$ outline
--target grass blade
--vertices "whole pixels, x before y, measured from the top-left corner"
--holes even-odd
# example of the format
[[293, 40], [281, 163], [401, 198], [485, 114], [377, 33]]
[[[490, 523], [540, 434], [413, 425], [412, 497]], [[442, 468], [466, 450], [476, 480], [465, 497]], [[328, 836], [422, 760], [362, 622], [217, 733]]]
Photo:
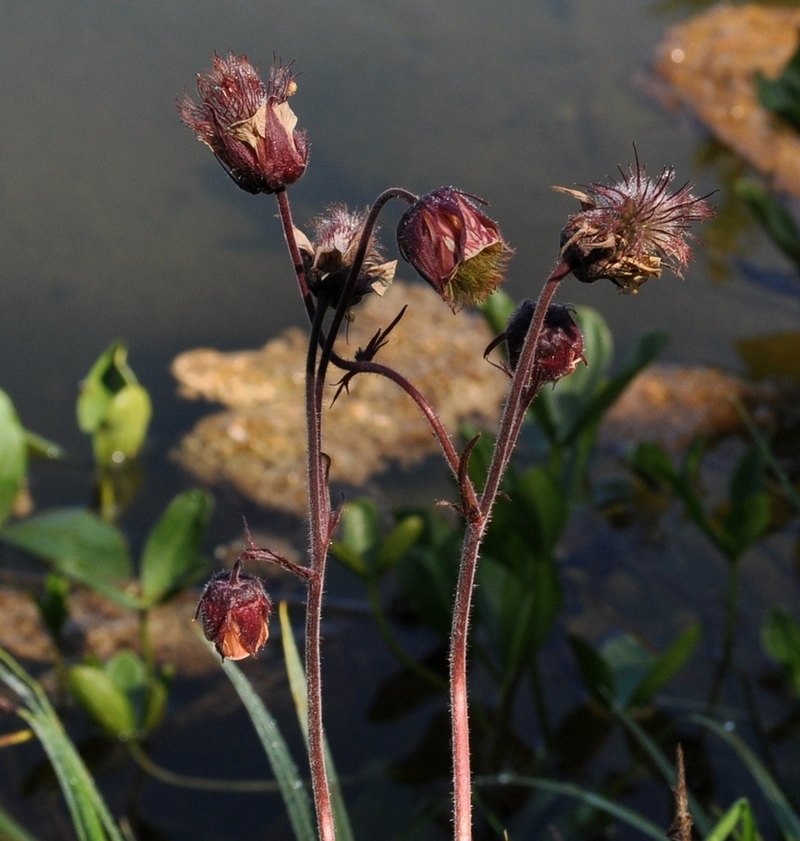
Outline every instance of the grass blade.
[[735, 751], [758, 785], [769, 804], [786, 841], [800, 841], [800, 818], [774, 779], [757, 756], [745, 743], [739, 735], [728, 730], [717, 722], [700, 715], [692, 715], [691, 720], [712, 731]]
[[737, 830], [736, 841], [755, 841], [757, 836], [751, 806], [746, 798], [739, 798], [719, 820], [711, 832], [706, 836], [705, 841], [725, 841]]
[[297, 841], [317, 841], [317, 836], [310, 798], [276, 722], [241, 670], [232, 661], [228, 660], [223, 663], [223, 669], [234, 687], [248, 712], [274, 773], [296, 837]]
[[38, 841], [35, 836], [31, 835], [4, 810], [0, 807], [0, 837], [5, 841]]
[[606, 813], [630, 825], [644, 836], [659, 841], [665, 841], [665, 829], [634, 811], [621, 806], [603, 796], [573, 784], [542, 778], [529, 777], [512, 774], [503, 774], [498, 777], [480, 777], [475, 780], [476, 786], [495, 785], [505, 785], [524, 786], [552, 793], [577, 800], [586, 805]]
[[41, 687], [6, 651], [0, 649], [0, 678], [18, 697], [23, 706], [16, 711], [35, 732], [50, 760], [68, 806], [76, 833], [80, 841], [126, 841], [108, 809], [92, 778]]
[[[615, 715], [635, 739], [658, 769], [665, 781], [670, 787], [674, 785], [675, 779], [675, 769], [671, 762], [666, 759], [658, 746], [636, 721], [624, 710], [613, 704], [612, 710]], [[705, 836], [710, 832], [712, 827], [711, 820], [703, 808], [692, 794], [688, 792], [688, 798], [691, 814], [695, 824], [701, 835]]]
[[[299, 653], [296, 646], [289, 619], [286, 602], [280, 602], [279, 609], [284, 654], [290, 686], [300, 725], [307, 743], [308, 739], [307, 722], [307, 700], [305, 675]], [[331, 802], [334, 815], [337, 841], [355, 841], [342, 794], [340, 782], [334, 766], [333, 760], [326, 740], [325, 747], [325, 762], [331, 794]]]

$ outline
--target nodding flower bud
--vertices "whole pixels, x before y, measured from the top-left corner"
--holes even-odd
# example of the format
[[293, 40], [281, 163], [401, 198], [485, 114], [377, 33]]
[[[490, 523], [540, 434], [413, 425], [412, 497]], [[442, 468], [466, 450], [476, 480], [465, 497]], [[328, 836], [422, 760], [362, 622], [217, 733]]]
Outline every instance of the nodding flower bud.
[[478, 208], [479, 199], [453, 188], [443, 187], [419, 198], [403, 214], [397, 229], [398, 246], [402, 255], [454, 311], [466, 306], [473, 306], [482, 302], [504, 281], [506, 266], [512, 252], [503, 239], [497, 224]]
[[212, 151], [237, 185], [250, 193], [273, 193], [297, 181], [306, 170], [308, 147], [305, 132], [294, 131], [298, 120], [286, 101], [298, 88], [289, 66], [272, 66], [268, 80], [265, 84], [245, 56], [238, 57], [232, 52], [225, 58], [215, 54], [211, 72], [197, 76], [197, 88], [200, 98], [199, 105], [186, 95], [179, 99], [178, 108], [181, 119]]
[[[313, 221], [314, 237], [313, 243], [301, 230], [295, 228], [294, 233], [303, 262], [309, 287], [314, 295], [318, 296], [323, 289], [330, 294], [332, 305], [337, 306], [355, 258], [367, 218], [367, 212], [350, 212], [345, 205], [336, 204], [329, 207], [326, 213]], [[366, 293], [375, 292], [382, 296], [390, 285], [394, 277], [397, 261], [384, 262], [377, 239], [373, 234], [370, 238], [351, 301], [348, 305], [356, 305]]]
[[223, 659], [239, 660], [255, 654], [264, 646], [268, 637], [268, 622], [272, 607], [261, 579], [241, 572], [242, 562], [240, 557], [234, 564], [231, 570], [216, 573], [205, 587], [198, 605], [195, 616], [201, 620], [204, 634]]
[[[547, 308], [537, 344], [531, 378], [540, 384], [556, 382], [574, 371], [579, 361], [585, 362], [582, 333], [572, 316], [574, 309], [569, 305], [551, 304]], [[506, 341], [508, 352], [508, 366], [511, 373], [516, 370], [525, 340], [536, 310], [535, 301], [525, 299], [510, 317], [505, 331], [490, 344], [484, 355], [502, 341]]]
[[602, 278], [608, 278], [625, 293], [637, 294], [640, 286], [650, 278], [660, 276], [664, 266], [680, 277], [691, 256], [691, 249], [686, 240], [692, 223], [713, 217], [714, 211], [703, 197], [697, 198], [691, 192], [692, 186], [688, 183], [670, 194], [668, 187], [674, 176], [673, 167], [664, 168], [656, 179], [649, 179], [637, 160], [626, 172], [620, 171], [623, 179], [609, 185], [593, 184], [585, 188], [586, 192], [560, 187], [553, 188], [580, 200], [582, 210], [570, 217], [561, 235], [561, 257], [579, 281], [590, 283]]

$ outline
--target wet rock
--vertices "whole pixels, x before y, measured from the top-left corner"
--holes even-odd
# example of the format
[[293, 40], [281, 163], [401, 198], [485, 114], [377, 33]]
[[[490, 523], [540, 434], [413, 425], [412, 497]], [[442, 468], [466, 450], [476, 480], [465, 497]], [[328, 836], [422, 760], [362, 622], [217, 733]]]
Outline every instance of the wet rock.
[[760, 69], [769, 79], [777, 77], [798, 46], [799, 9], [751, 5], [721, 4], [669, 30], [658, 50], [654, 69], [668, 86], [669, 98], [673, 103], [688, 106], [708, 127], [716, 137], [734, 150], [768, 178], [775, 188], [800, 196], [800, 136], [793, 128], [764, 109], [758, 102], [755, 75]]

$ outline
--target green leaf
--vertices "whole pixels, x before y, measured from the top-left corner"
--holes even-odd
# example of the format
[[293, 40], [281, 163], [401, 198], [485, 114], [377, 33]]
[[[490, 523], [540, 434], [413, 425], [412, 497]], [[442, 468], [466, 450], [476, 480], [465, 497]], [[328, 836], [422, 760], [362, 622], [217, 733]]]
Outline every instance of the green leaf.
[[728, 547], [729, 557], [738, 558], [759, 538], [763, 535], [769, 525], [771, 508], [770, 498], [764, 486], [763, 465], [759, 451], [755, 448], [744, 455], [738, 463], [732, 477], [729, 488], [730, 508], [722, 526], [722, 538]]
[[340, 525], [342, 537], [341, 542], [345, 544], [350, 550], [362, 555], [370, 551], [378, 542], [380, 535], [379, 514], [376, 506], [371, 500], [364, 499], [348, 502], [344, 509]]
[[800, 625], [784, 611], [773, 609], [768, 615], [762, 627], [761, 638], [764, 651], [780, 665], [790, 682], [796, 696], [800, 698]]
[[69, 582], [62, 576], [55, 574], [50, 574], [46, 577], [43, 594], [35, 598], [42, 619], [48, 631], [57, 643], [60, 639], [64, 625], [69, 616], [69, 608], [67, 599], [69, 592]]
[[527, 546], [532, 553], [540, 555], [550, 555], [560, 539], [569, 517], [569, 501], [557, 480], [548, 469], [534, 466], [520, 476], [512, 491], [511, 505], [518, 509], [519, 515], [518, 523], [520, 532], [524, 535]]
[[[277, 781], [297, 841], [317, 841], [317, 833], [308, 792], [275, 720], [270, 714], [262, 700], [242, 672], [232, 660], [225, 660], [223, 664], [223, 669], [240, 697], [250, 717]], [[213, 650], [209, 644], [209, 652]]]
[[610, 667], [605, 658], [592, 646], [588, 642], [576, 635], [570, 634], [568, 640], [582, 680], [585, 687], [596, 700], [607, 706], [610, 700], [615, 694], [614, 678]]
[[108, 466], [118, 463], [123, 459], [134, 458], [140, 451], [144, 443], [152, 414], [152, 406], [148, 392], [141, 385], [131, 384], [125, 386], [110, 399], [103, 423], [93, 434], [93, 443], [96, 459], [99, 465]]
[[643, 441], [636, 446], [628, 456], [628, 466], [649, 483], [672, 490], [678, 479], [678, 474], [670, 456], [660, 445], [653, 442]]
[[81, 841], [126, 841], [112, 817], [90, 774], [39, 684], [30, 677], [9, 654], [0, 648], [0, 678], [18, 697], [22, 706], [17, 711], [36, 734], [49, 758], [70, 811], [76, 836]]
[[71, 693], [95, 722], [108, 734], [123, 739], [131, 738], [136, 732], [137, 725], [134, 707], [127, 695], [116, 683], [111, 675], [100, 667], [88, 665], [77, 665], [70, 668], [68, 674], [68, 685]]
[[[286, 664], [290, 687], [298, 720], [307, 745], [308, 743], [308, 702], [306, 690], [306, 680], [300, 656], [296, 646], [286, 603], [280, 601], [279, 610], [284, 657]], [[355, 841], [341, 790], [341, 786], [327, 742], [324, 745], [324, 754], [337, 839], [341, 841]]]
[[581, 418], [606, 377], [613, 355], [613, 336], [601, 314], [589, 307], [577, 307], [576, 316], [584, 341], [584, 355], [588, 364], [579, 366], [568, 376], [563, 378], [552, 388], [543, 388], [532, 405], [533, 412], [551, 439], [561, 446], [571, 435], [577, 434]]
[[0, 525], [4, 522], [11, 513], [18, 494], [24, 483], [27, 472], [27, 449], [24, 429], [20, 423], [12, 402], [6, 393], [0, 390]]
[[736, 833], [735, 838], [739, 841], [755, 841], [758, 837], [755, 826], [755, 822], [751, 806], [746, 798], [739, 798], [722, 816], [714, 827], [705, 837], [705, 841], [724, 841]]
[[585, 430], [599, 424], [607, 411], [613, 406], [635, 377], [658, 357], [669, 342], [669, 337], [666, 333], [650, 332], [639, 338], [633, 350], [623, 361], [619, 371], [596, 391], [582, 411], [574, 417], [569, 427], [565, 430], [564, 443], [569, 444]]
[[788, 122], [795, 130], [800, 131], [800, 49], [798, 49], [789, 60], [778, 78], [774, 80], [768, 79], [761, 70], [756, 72], [756, 83], [759, 100], [762, 105]]
[[514, 300], [505, 292], [501, 289], [498, 289], [482, 304], [478, 307], [487, 322], [492, 332], [498, 335], [506, 329], [509, 320], [516, 307]]
[[796, 265], [800, 268], [800, 230], [790, 214], [779, 200], [773, 196], [758, 183], [750, 179], [740, 178], [735, 183], [734, 188], [737, 195], [744, 200], [771, 239]]
[[200, 551], [205, 538], [213, 506], [213, 499], [205, 490], [194, 489], [182, 493], [174, 498], [148, 536], [142, 553], [140, 575], [141, 596], [144, 603], [150, 606], [162, 603], [185, 587], [203, 566], [200, 556]]
[[103, 425], [112, 397], [127, 384], [135, 384], [137, 379], [127, 364], [127, 349], [121, 342], [114, 342], [98, 358], [81, 384], [76, 408], [78, 424], [83, 433], [94, 434]]
[[769, 805], [777, 823], [787, 841], [800, 841], [800, 818], [779, 786], [758, 757], [745, 743], [740, 736], [713, 720], [699, 715], [692, 715], [690, 719], [712, 731], [735, 751], [758, 785]]
[[82, 384], [77, 403], [77, 418], [80, 429], [93, 437], [95, 456], [99, 464], [106, 466], [119, 462], [120, 457], [131, 458], [138, 453], [144, 441], [152, 410], [149, 395], [139, 384], [133, 372], [127, 364], [127, 349], [122, 343], [114, 342], [97, 360]]
[[118, 529], [85, 509], [73, 508], [51, 509], [5, 527], [0, 532], [0, 539], [34, 556], [50, 562], [58, 573], [83, 584], [127, 607], [139, 607], [139, 601], [127, 592], [132, 574], [132, 566], [125, 539]]
[[643, 681], [653, 664], [654, 657], [638, 640], [628, 634], [620, 634], [609, 640], [601, 649], [601, 655], [609, 667], [613, 677], [614, 693], [613, 699], [615, 703], [624, 708], [630, 707], [636, 690]]
[[700, 639], [702, 631], [699, 622], [690, 626], [675, 639], [661, 656], [657, 657], [634, 690], [629, 701], [629, 706], [634, 707], [648, 703], [683, 667], [694, 651]]
[[381, 544], [376, 557], [376, 571], [379, 576], [383, 575], [405, 557], [411, 548], [416, 544], [424, 530], [425, 525], [422, 517], [415, 515], [411, 515], [401, 518], [400, 520]]
[[348, 569], [363, 580], [367, 580], [368, 568], [366, 558], [346, 544], [338, 541], [333, 541], [330, 547], [330, 551], [333, 556]]
[[5, 841], [39, 841], [36, 837], [31, 835], [4, 810], [0, 807], [0, 837]]

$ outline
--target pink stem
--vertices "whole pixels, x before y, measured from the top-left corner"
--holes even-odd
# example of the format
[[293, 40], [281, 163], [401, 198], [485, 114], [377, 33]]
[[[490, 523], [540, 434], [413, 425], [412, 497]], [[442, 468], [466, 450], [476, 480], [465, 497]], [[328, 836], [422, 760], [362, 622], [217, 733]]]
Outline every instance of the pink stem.
[[467, 518], [452, 620], [450, 658], [450, 698], [453, 753], [454, 829], [456, 841], [472, 841], [471, 762], [469, 735], [467, 660], [468, 636], [472, 597], [480, 550], [501, 483], [520, 432], [525, 413], [534, 395], [531, 385], [535, 380], [535, 354], [546, 311], [559, 283], [571, 270], [561, 262], [553, 271], [542, 289], [517, 365], [501, 419], [486, 482], [475, 515]]

